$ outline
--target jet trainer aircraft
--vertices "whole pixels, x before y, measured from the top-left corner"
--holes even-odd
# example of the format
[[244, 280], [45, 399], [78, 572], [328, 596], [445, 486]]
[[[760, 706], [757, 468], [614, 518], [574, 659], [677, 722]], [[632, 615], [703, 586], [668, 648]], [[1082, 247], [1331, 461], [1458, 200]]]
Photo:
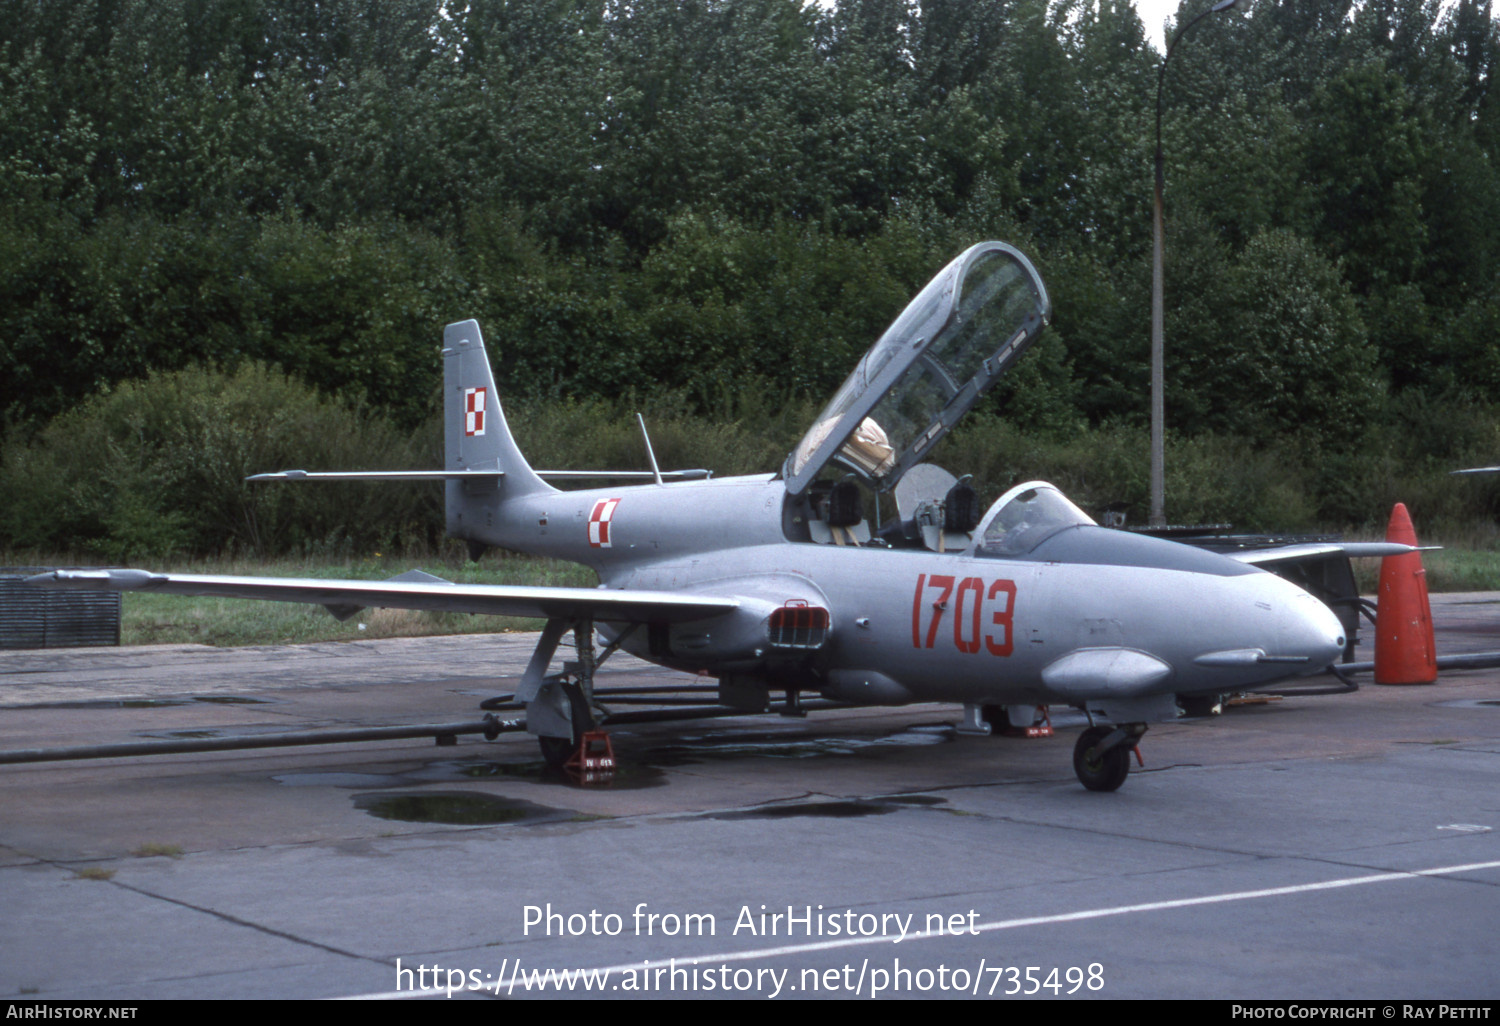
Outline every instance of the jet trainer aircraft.
[[[257, 474], [279, 479], [440, 479], [445, 482], [447, 531], [476, 548], [493, 546], [581, 562], [599, 573], [598, 589], [453, 584], [418, 572], [383, 583], [160, 574], [140, 570], [56, 571], [33, 580], [63, 586], [320, 603], [341, 619], [370, 606], [535, 616], [546, 624], [515, 697], [549, 760], [564, 761], [595, 722], [594, 670], [616, 648], [679, 670], [704, 672], [718, 679], [719, 701], [738, 710], [764, 711], [777, 691], [794, 711], [801, 693], [859, 704], [963, 703], [967, 728], [1030, 724], [1037, 705], [1066, 704], [1086, 710], [1091, 723], [1075, 744], [1074, 769], [1086, 788], [1114, 791], [1129, 774], [1129, 755], [1150, 722], [1177, 716], [1174, 695], [1220, 695], [1324, 671], [1346, 648], [1346, 629], [1322, 601], [1254, 563], [1287, 557], [1275, 550], [1222, 555], [1174, 542], [1101, 527], [1050, 484], [1035, 480], [1012, 487], [984, 511], [972, 486], [922, 459], [1042, 332], [1052, 309], [1044, 285], [1028, 258], [1007, 244], [989, 241], [964, 251], [925, 287], [865, 355], [776, 474], [668, 483], [654, 470], [649, 484], [558, 491], [526, 463], [507, 426], [477, 322], [449, 324], [444, 333], [446, 466], [442, 471]], [[897, 515], [872, 531], [866, 516], [869, 495], [893, 494]], [[558, 647], [571, 629], [577, 657], [564, 674], [548, 674]]]

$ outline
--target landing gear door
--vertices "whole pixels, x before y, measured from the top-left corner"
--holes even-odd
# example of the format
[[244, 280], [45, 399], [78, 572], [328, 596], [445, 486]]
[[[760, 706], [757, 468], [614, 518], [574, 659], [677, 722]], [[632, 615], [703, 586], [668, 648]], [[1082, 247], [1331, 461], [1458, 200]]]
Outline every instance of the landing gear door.
[[924, 288], [866, 354], [787, 459], [782, 472], [791, 496], [801, 495], [830, 461], [845, 467], [877, 491], [887, 491], [941, 439], [1038, 336], [1050, 317], [1050, 301], [1034, 266], [1018, 251], [1005, 243], [989, 242], [974, 246], [950, 263]]

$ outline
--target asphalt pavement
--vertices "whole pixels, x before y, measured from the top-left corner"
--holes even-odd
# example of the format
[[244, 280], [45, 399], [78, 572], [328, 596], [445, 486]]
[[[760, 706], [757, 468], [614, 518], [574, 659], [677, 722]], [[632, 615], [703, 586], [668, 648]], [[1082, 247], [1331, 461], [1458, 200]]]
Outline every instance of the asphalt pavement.
[[[1075, 781], [1070, 758], [1082, 717], [1060, 712], [1052, 739], [960, 736], [955, 706], [920, 706], [638, 725], [611, 731], [617, 770], [609, 784], [589, 786], [546, 772], [529, 736], [401, 741], [0, 766], [0, 1000], [397, 997], [437, 987], [440, 1000], [573, 996], [820, 997], [1340, 999], [1486, 1001], [1500, 996], [1494, 941], [1500, 906], [1500, 669], [1445, 673], [1434, 686], [1363, 686], [1353, 695], [1280, 698], [1151, 728], [1128, 782], [1115, 794], [1088, 793]], [[0, 652], [0, 749], [7, 750], [478, 719], [478, 702], [514, 687], [536, 636], [513, 634], [232, 649], [184, 646]], [[1500, 594], [1434, 597], [1439, 654], [1500, 650]], [[600, 686], [704, 682], [618, 657], [600, 675]]]

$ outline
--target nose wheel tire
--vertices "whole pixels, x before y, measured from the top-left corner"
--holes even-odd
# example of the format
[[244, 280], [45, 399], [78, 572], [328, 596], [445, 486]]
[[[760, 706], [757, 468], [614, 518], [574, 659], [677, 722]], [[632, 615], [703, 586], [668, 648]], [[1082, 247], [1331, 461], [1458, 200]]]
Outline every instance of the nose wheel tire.
[[1096, 726], [1083, 731], [1075, 745], [1073, 760], [1076, 776], [1088, 790], [1106, 792], [1115, 791], [1123, 784], [1129, 772], [1130, 749], [1123, 744], [1102, 752], [1096, 750], [1098, 743], [1113, 732], [1112, 728]]

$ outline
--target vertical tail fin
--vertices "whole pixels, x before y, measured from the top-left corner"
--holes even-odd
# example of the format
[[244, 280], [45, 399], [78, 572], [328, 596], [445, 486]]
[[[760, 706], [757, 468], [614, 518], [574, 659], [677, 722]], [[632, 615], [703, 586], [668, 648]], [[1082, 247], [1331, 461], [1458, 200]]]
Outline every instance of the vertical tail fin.
[[445, 470], [497, 470], [504, 473], [498, 489], [475, 482], [450, 480], [447, 485], [447, 516], [449, 533], [459, 537], [472, 537], [474, 528], [493, 519], [499, 500], [527, 494], [554, 490], [535, 474], [516, 445], [504, 417], [479, 325], [472, 319], [448, 325], [444, 332]]

